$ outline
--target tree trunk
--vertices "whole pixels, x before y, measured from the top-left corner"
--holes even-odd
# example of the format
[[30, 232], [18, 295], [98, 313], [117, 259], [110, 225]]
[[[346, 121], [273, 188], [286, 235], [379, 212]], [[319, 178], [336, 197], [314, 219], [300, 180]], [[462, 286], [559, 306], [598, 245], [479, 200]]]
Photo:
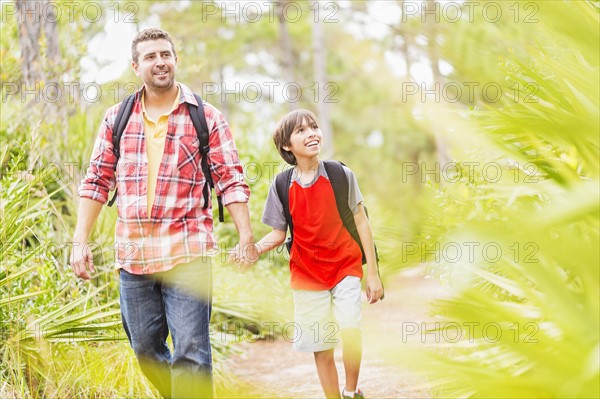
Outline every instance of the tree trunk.
[[[402, 51], [406, 66], [405, 75], [406, 80], [411, 81], [415, 81], [411, 74], [412, 60], [410, 54], [410, 33], [408, 29], [404, 26], [402, 26], [402, 21], [397, 31], [402, 39]], [[405, 4], [405, 0], [399, 0], [399, 4], [403, 13], [405, 9], [404, 4]]]
[[[46, 7], [51, 2], [48, 0], [16, 0], [17, 12], [17, 23], [19, 40], [21, 51], [21, 70], [24, 83], [29, 86], [34, 85], [40, 81], [52, 79], [56, 73], [56, 66], [60, 64], [61, 56], [60, 58], [57, 19], [54, 7]], [[40, 56], [41, 51], [40, 42], [43, 30], [46, 43], [45, 51], [47, 56], [45, 65]]]
[[[16, 0], [18, 34], [21, 52], [21, 65], [22, 83], [26, 90], [33, 90], [37, 93], [45, 93], [39, 101], [37, 95], [24, 107], [39, 106], [39, 119], [48, 122], [58, 121], [64, 125], [61, 130], [63, 143], [67, 144], [67, 107], [61, 106], [61, 102], [66, 100], [66, 96], [61, 99], [59, 88], [60, 82], [58, 80], [62, 72], [59, 67], [61, 62], [57, 21], [58, 17], [55, 13], [55, 7], [48, 7], [50, 0]], [[46, 54], [45, 59], [41, 57], [42, 52]], [[41, 48], [42, 42], [44, 46], [43, 52]], [[42, 31], [45, 39], [42, 41]], [[32, 152], [31, 157], [36, 156]]]
[[[426, 23], [426, 29], [428, 41], [427, 47], [431, 68], [435, 90], [441, 90], [442, 80], [442, 76], [439, 69], [439, 60], [436, 23], [435, 19], [429, 13]], [[433, 134], [434, 135], [435, 147], [439, 169], [442, 170], [451, 159], [449, 152], [447, 143], [443, 135], [434, 129]], [[433, 0], [426, 0], [426, 6], [427, 10], [434, 11], [437, 3]], [[440, 184], [443, 185], [444, 179], [440, 177]]]
[[284, 93], [289, 110], [293, 110], [298, 108], [298, 98], [297, 83], [295, 80], [294, 65], [295, 67], [294, 57], [291, 40], [283, 11], [285, 6], [288, 2], [288, 0], [280, 1], [275, 3], [279, 25], [279, 36], [280, 48], [282, 56], [283, 76], [286, 81], [287, 87], [286, 93]]
[[[434, 83], [441, 83], [441, 74], [439, 68], [439, 59], [437, 41], [437, 35], [436, 22], [434, 18], [431, 18], [431, 13], [427, 19], [426, 24], [427, 28], [428, 46], [428, 52]], [[436, 2], [433, 0], [426, 0], [426, 6], [427, 10], [434, 10], [436, 6]]]
[[[226, 120], [230, 120], [229, 115], [230, 117], [230, 109], [228, 104], [227, 101], [223, 101], [219, 104], [221, 104], [221, 108], [220, 110], [226, 118]], [[219, 78], [220, 82], [219, 83], [221, 88], [225, 88], [225, 84], [224, 75], [225, 66], [221, 64], [220, 64], [218, 69], [219, 73]]]
[[[55, 9], [52, 7], [48, 7], [47, 11], [44, 12], [45, 20], [43, 24], [46, 42], [46, 51], [48, 60], [53, 71], [58, 66], [61, 61], [59, 46], [58, 29], [57, 23], [58, 19], [55, 13]], [[48, 0], [46, 0], [47, 4]]]
[[21, 70], [23, 82], [28, 86], [33, 85], [41, 80], [41, 73], [39, 56], [40, 52], [40, 47], [39, 43], [42, 24], [42, 17], [41, 12], [44, 1], [16, 0], [17, 10], [17, 19], [18, 33], [21, 51]]
[[319, 20], [315, 21], [314, 18], [312, 23], [313, 55], [313, 63], [315, 83], [316, 88], [315, 92], [315, 96], [317, 111], [317, 115], [323, 136], [323, 146], [321, 156], [326, 159], [334, 157], [334, 146], [332, 126], [330, 118], [330, 111], [328, 102], [329, 90], [329, 85], [327, 81], [327, 73], [326, 69], [327, 59], [327, 51], [324, 38], [323, 23]]

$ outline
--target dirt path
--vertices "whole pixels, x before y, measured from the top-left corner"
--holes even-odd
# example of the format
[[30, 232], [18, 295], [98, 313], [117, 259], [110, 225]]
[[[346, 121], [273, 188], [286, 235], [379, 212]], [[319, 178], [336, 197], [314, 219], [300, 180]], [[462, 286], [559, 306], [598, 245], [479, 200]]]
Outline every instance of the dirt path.
[[[434, 279], [426, 279], [421, 276], [422, 268], [417, 268], [404, 271], [386, 284], [386, 299], [379, 304], [363, 306], [363, 357], [359, 385], [368, 398], [428, 398], [432, 395], [400, 359], [395, 359], [391, 362], [385, 361], [375, 343], [388, 342], [402, 343], [402, 323], [408, 321], [419, 324], [430, 319], [425, 304], [434, 298], [439, 298], [445, 295], [445, 291]], [[291, 351], [291, 343], [281, 339], [270, 342], [268, 340], [243, 344], [243, 353], [230, 359], [229, 364], [233, 377], [247, 385], [249, 390], [248, 397], [273, 398], [324, 398], [311, 354]], [[340, 346], [336, 351], [336, 360], [341, 384], [343, 385], [344, 375]]]

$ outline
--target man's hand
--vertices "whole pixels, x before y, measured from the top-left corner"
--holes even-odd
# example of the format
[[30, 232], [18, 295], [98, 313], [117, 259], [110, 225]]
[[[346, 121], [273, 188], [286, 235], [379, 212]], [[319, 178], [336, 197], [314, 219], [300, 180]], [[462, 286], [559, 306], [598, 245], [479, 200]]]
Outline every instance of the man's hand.
[[383, 293], [383, 287], [379, 276], [376, 272], [375, 274], [368, 274], [366, 280], [366, 289], [367, 299], [370, 304], [376, 303], [381, 297]]
[[226, 206], [233, 219], [240, 238], [239, 242], [234, 249], [229, 251], [229, 258], [230, 262], [237, 263], [240, 271], [245, 271], [258, 260], [259, 255], [252, 233], [248, 208], [247, 203], [243, 202], [231, 203]]
[[254, 263], [256, 263], [259, 257], [257, 248], [255, 243], [251, 240], [245, 240], [239, 242], [233, 249], [229, 251], [229, 256], [228, 258], [230, 262], [238, 264], [239, 271], [244, 272], [251, 268]]
[[90, 273], [95, 273], [92, 252], [87, 241], [93, 226], [98, 217], [103, 205], [101, 202], [87, 198], [80, 198], [78, 209], [78, 217], [76, 227], [73, 236], [73, 244], [70, 256], [70, 263], [74, 273], [79, 277], [85, 280], [90, 280]]
[[90, 273], [95, 273], [95, 269], [93, 261], [93, 255], [89, 245], [87, 242], [80, 242], [74, 241], [72, 249], [70, 256], [70, 263], [74, 273], [79, 277], [85, 280], [89, 280], [91, 278]]

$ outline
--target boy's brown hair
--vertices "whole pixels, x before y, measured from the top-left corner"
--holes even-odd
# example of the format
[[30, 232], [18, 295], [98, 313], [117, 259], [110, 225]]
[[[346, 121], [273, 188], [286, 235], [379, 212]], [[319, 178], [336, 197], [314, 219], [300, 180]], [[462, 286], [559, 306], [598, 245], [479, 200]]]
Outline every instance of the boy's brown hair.
[[131, 48], [132, 60], [134, 63], [138, 64], [138, 59], [139, 55], [137, 49], [137, 44], [141, 42], [147, 41], [158, 40], [163, 39], [167, 41], [171, 44], [171, 48], [174, 56], [177, 57], [175, 47], [172, 38], [169, 33], [160, 29], [156, 28], [149, 28], [141, 31], [134, 37]]
[[296, 165], [296, 159], [292, 152], [284, 149], [283, 146], [291, 146], [290, 138], [295, 129], [300, 126], [305, 122], [318, 124], [317, 118], [311, 111], [304, 109], [297, 109], [283, 116], [277, 124], [273, 137], [275, 145], [282, 158], [289, 164]]

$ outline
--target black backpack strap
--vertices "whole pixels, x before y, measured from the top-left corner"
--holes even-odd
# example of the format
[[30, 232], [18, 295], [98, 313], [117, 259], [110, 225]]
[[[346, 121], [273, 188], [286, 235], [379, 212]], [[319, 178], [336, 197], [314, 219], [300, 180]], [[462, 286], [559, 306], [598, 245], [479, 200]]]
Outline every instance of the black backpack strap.
[[[210, 151], [209, 140], [209, 132], [204, 111], [203, 102], [200, 96], [194, 93], [194, 95], [198, 103], [198, 106], [188, 103], [189, 112], [199, 140], [199, 147], [201, 155], [201, 167], [206, 180], [206, 184], [203, 188], [204, 205], [204, 209], [208, 208], [208, 206], [210, 199], [210, 190], [214, 188], [214, 184], [209, 164], [208, 155]], [[217, 199], [219, 211], [219, 221], [224, 222], [223, 206], [221, 196], [217, 196]]]
[[[364, 265], [366, 262], [366, 258], [364, 254], [364, 250], [358, 233], [354, 219], [354, 215], [348, 204], [349, 188], [349, 183], [345, 172], [343, 168], [344, 164], [338, 161], [323, 161], [325, 168], [327, 174], [333, 189], [336, 201], [337, 208], [344, 225], [347, 229], [353, 238], [359, 245], [363, 256], [362, 261]], [[375, 252], [377, 262], [379, 262], [379, 257], [376, 247]], [[368, 212], [365, 205], [362, 205], [368, 217]]]
[[365, 263], [363, 247], [362, 246], [354, 220], [354, 216], [348, 204], [349, 187], [349, 183], [341, 162], [335, 161], [323, 161], [326, 173], [334, 191], [335, 198], [338, 211], [343, 223], [355, 241], [358, 243], [363, 254], [363, 264]]
[[275, 179], [275, 188], [278, 196], [281, 202], [283, 208], [284, 214], [290, 233], [290, 238], [285, 242], [289, 252], [291, 250], [291, 246], [293, 241], [293, 224], [290, 211], [289, 202], [289, 190], [293, 168], [290, 168], [278, 174]]
[[[132, 93], [124, 99], [120, 106], [113, 126], [112, 137], [113, 153], [116, 157], [115, 168], [115, 172], [117, 169], [118, 162], [120, 155], [120, 142], [132, 112], [137, 93]], [[113, 196], [108, 203], [108, 207], [112, 207], [117, 197], [117, 190], [116, 187]]]
[[[325, 169], [333, 189], [336, 201], [336, 205], [341, 218], [344, 225], [351, 235], [353, 239], [357, 242], [361, 250], [362, 256], [362, 264], [366, 264], [366, 258], [357, 228], [354, 220], [354, 216], [348, 204], [349, 194], [349, 183], [347, 177], [343, 168], [344, 164], [338, 161], [323, 161]], [[379, 277], [379, 258], [377, 248], [374, 244], [375, 255], [377, 263], [377, 270]], [[368, 218], [368, 212], [363, 203], [363, 207]], [[381, 301], [386, 296], [382, 291]]]

